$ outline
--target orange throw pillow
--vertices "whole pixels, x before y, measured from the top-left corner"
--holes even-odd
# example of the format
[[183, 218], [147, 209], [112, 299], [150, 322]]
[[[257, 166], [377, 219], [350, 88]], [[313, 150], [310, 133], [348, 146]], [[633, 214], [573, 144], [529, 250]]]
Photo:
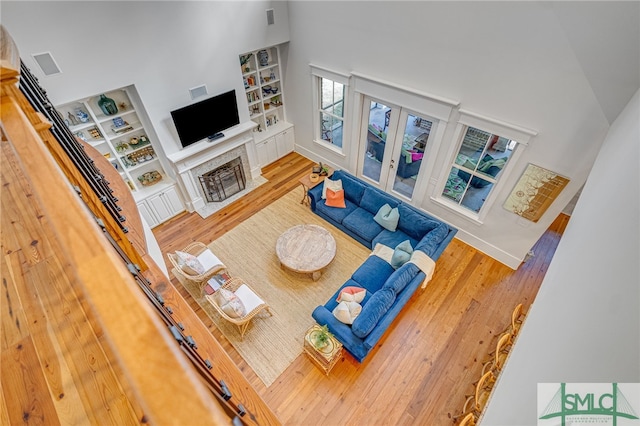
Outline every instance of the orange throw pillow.
[[344, 190], [334, 191], [330, 189], [327, 189], [326, 196], [326, 205], [330, 207], [342, 208], [346, 208], [344, 197]]

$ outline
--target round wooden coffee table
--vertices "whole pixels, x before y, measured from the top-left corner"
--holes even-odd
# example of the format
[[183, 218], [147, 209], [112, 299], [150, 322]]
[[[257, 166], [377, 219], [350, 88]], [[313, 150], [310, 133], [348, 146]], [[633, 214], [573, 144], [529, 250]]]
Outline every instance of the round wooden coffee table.
[[326, 267], [334, 259], [336, 252], [336, 242], [332, 235], [324, 228], [317, 225], [305, 224], [295, 226], [284, 232], [278, 239], [276, 245], [276, 253], [281, 263], [281, 267], [289, 269], [296, 272], [311, 274], [312, 279], [316, 281], [320, 278], [322, 269]]

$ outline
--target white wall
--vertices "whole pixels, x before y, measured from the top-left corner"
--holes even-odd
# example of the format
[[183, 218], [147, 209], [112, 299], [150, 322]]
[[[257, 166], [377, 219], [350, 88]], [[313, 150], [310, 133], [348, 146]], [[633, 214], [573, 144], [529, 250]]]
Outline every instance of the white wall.
[[[419, 2], [375, 1], [335, 2], [318, 1], [170, 2], [2, 2], [2, 22], [16, 41], [24, 60], [38, 76], [39, 71], [30, 54], [51, 51], [64, 74], [39, 78], [55, 105], [134, 83], [167, 155], [180, 149], [169, 111], [190, 103], [188, 89], [205, 83], [211, 95], [242, 86], [237, 55], [246, 51], [291, 40], [283, 55], [288, 121], [295, 124], [297, 152], [347, 169], [354, 159], [336, 154], [312, 142], [311, 81], [309, 63], [348, 73], [353, 70], [419, 90], [459, 101], [468, 110], [538, 131], [497, 196], [497, 201], [481, 226], [427, 199], [421, 207], [459, 228], [458, 237], [515, 268], [559, 212], [570, 202], [585, 180], [609, 125], [597, 94], [608, 93], [606, 110], [610, 113], [628, 88], [639, 84], [625, 73], [614, 74], [625, 78], [606, 78], [607, 69], [627, 68], [626, 53], [638, 50], [638, 38], [628, 37], [638, 20], [638, 2], [606, 2], [583, 10], [579, 1], [559, 8], [551, 2]], [[529, 161], [571, 178], [569, 185], [536, 225], [502, 209], [504, 200]], [[622, 56], [615, 67], [597, 66], [597, 72], [586, 72], [589, 40], [582, 40], [584, 21], [598, 20], [598, 49], [608, 48], [606, 59], [612, 63]], [[437, 176], [446, 160], [443, 149], [435, 160], [433, 176]], [[265, 9], [275, 8], [276, 25], [266, 26]], [[249, 120], [244, 96], [238, 97], [241, 120]], [[454, 126], [448, 127], [443, 140], [451, 141]]]
[[[552, 221], [570, 201], [585, 181], [609, 124], [572, 48], [576, 41], [567, 39], [566, 34], [571, 28], [563, 27], [550, 3], [533, 2], [290, 2], [289, 9], [291, 38], [286, 86], [289, 119], [295, 124], [297, 150], [308, 156], [348, 169], [352, 159], [335, 153], [312, 142], [311, 78], [308, 64], [313, 64], [347, 74], [356, 71], [432, 94], [459, 101], [461, 108], [538, 131], [499, 193], [497, 201], [481, 226], [427, 199], [421, 207], [459, 228], [458, 237], [515, 268]], [[571, 179], [569, 185], [537, 224], [521, 219], [501, 206], [528, 163], [543, 166]], [[629, 15], [638, 4], [628, 6], [615, 4], [612, 15]], [[433, 176], [437, 176], [447, 160], [443, 149], [437, 159]], [[600, 43], [618, 43], [615, 37], [605, 32]], [[452, 139], [454, 126], [449, 126], [444, 137], [447, 142]], [[614, 20], [606, 26], [618, 25]]]
[[640, 174], [638, 170], [640, 155], [640, 93], [636, 92], [635, 96], [613, 124], [606, 138], [526, 321], [489, 404], [482, 425], [536, 425], [536, 383], [614, 382], [632, 383], [640, 381]]
[[[246, 105], [238, 55], [256, 49], [289, 41], [287, 2], [282, 1], [216, 2], [201, 1], [77, 2], [20, 2], [2, 1], [2, 23], [16, 42], [23, 60], [40, 81], [53, 103], [57, 105], [117, 88], [135, 84], [166, 154], [178, 151], [180, 146], [169, 112], [192, 102], [188, 89], [206, 84], [210, 96], [236, 88], [241, 121], [249, 121]], [[44, 78], [31, 54], [50, 51], [64, 73]], [[268, 26], [266, 20], [267, 8], [274, 8], [275, 24]]]

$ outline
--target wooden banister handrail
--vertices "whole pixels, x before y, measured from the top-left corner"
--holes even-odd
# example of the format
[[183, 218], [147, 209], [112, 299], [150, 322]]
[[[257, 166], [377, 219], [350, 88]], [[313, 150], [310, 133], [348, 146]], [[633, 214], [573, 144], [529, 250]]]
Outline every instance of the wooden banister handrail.
[[[194, 369], [185, 358], [158, 317], [137, 287], [130, 273], [103, 236], [91, 213], [78, 197], [59, 167], [46, 149], [40, 136], [23, 110], [25, 103], [15, 88], [17, 73], [10, 60], [2, 58], [2, 95], [0, 107], [2, 133], [10, 145], [29, 184], [33, 196], [39, 201], [58, 256], [64, 258], [71, 278], [69, 292], [78, 292], [88, 311], [88, 315], [99, 329], [93, 331], [104, 336], [101, 340], [109, 353], [117, 357], [118, 367], [124, 373], [120, 379], [127, 381], [125, 388], [130, 389], [144, 412], [144, 418], [154, 424], [192, 424], [196, 418], [198, 424], [230, 424], [231, 420], [214, 400]], [[2, 53], [12, 50], [4, 47], [11, 44], [6, 31], [2, 29]]]
[[19, 51], [12, 38], [6, 30], [3, 25], [0, 25], [0, 65], [2, 69], [2, 79], [7, 80], [10, 78], [14, 78], [18, 76], [20, 67], [20, 62]]

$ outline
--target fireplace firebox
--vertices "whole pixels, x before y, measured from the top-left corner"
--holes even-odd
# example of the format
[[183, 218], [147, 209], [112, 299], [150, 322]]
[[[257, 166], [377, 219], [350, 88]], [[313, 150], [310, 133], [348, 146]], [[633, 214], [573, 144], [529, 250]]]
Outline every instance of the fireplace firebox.
[[203, 189], [207, 202], [220, 202], [245, 189], [246, 182], [241, 158], [238, 157], [200, 176], [199, 179]]

